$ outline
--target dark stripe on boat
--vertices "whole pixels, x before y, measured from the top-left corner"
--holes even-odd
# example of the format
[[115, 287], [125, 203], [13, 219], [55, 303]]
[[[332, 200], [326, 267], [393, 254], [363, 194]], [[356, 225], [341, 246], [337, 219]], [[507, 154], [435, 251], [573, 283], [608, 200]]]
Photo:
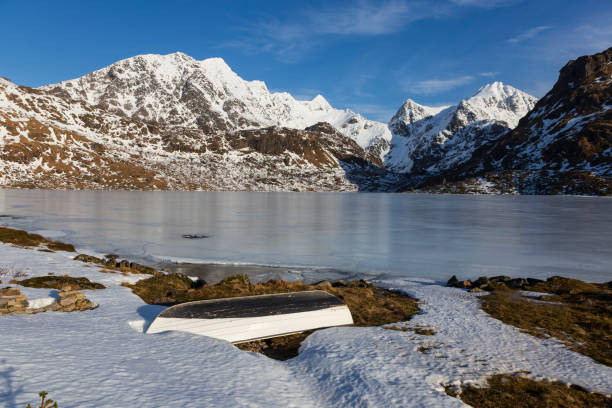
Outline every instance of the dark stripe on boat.
[[162, 311], [158, 317], [171, 318], [195, 318], [204, 319], [227, 318], [241, 318], [315, 311], [344, 305], [342, 301], [329, 293], [322, 291], [309, 291], [280, 294], [219, 299], [190, 302], [176, 305]]

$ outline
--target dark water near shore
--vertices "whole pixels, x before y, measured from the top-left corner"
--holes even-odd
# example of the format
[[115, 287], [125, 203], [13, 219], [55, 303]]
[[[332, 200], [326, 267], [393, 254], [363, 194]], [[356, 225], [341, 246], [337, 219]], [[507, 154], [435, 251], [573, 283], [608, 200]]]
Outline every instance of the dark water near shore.
[[[0, 225], [7, 224], [73, 243], [83, 252], [112, 253], [151, 263], [167, 260], [201, 263], [247, 264], [281, 266], [279, 272], [294, 270], [297, 276], [306, 271], [311, 275], [347, 272], [361, 274], [417, 277], [445, 280], [453, 274], [466, 278], [489, 275], [545, 277], [557, 274], [595, 281], [612, 281], [612, 200], [605, 198], [575, 197], [398, 195], [394, 194], [276, 193], [45, 191], [0, 190], [0, 213], [25, 217], [18, 219], [0, 218]], [[187, 234], [208, 236], [201, 239], [182, 238]], [[213, 273], [221, 276], [227, 267]]]

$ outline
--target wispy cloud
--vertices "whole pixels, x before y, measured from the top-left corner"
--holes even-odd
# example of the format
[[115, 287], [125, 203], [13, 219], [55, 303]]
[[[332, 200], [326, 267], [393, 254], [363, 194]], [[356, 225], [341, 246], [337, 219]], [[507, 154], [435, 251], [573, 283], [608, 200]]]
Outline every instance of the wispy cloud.
[[496, 71], [492, 72], [484, 72], [478, 73], [478, 76], [483, 77], [489, 78], [493, 78], [499, 75], [501, 73], [499, 72]]
[[531, 28], [520, 34], [515, 37], [508, 39], [507, 42], [514, 44], [530, 39], [536, 36], [540, 33], [544, 31], [548, 30], [553, 27], [544, 25], [543, 26], [539, 26]]
[[397, 33], [416, 21], [439, 18], [452, 15], [454, 10], [467, 6], [486, 8], [493, 8], [515, 3], [520, 0], [387, 0], [381, 1], [362, 0], [341, 6], [324, 6], [318, 9], [305, 9], [296, 12], [292, 19], [280, 19], [274, 16], [266, 15], [256, 22], [246, 24], [239, 29], [244, 33], [236, 39], [223, 44], [223, 46], [241, 48], [250, 53], [265, 52], [276, 54], [282, 62], [296, 62], [310, 48], [324, 43], [334, 36], [376, 36]]
[[451, 0], [452, 3], [463, 6], [468, 6], [484, 8], [494, 8], [512, 5], [520, 2], [523, 0]]
[[470, 75], [448, 79], [435, 79], [409, 83], [404, 83], [404, 89], [412, 94], [425, 95], [433, 95], [443, 93], [474, 81], [475, 77]]

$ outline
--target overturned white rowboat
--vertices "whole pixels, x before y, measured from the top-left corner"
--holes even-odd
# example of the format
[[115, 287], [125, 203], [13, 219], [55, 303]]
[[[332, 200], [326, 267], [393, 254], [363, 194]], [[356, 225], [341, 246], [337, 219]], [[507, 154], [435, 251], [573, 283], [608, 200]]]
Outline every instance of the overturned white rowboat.
[[161, 312], [147, 330], [147, 333], [157, 333], [169, 331], [181, 331], [225, 340], [235, 343], [280, 336], [315, 329], [353, 324], [352, 316], [347, 306], [338, 298], [324, 291], [315, 290], [300, 292], [229, 298], [189, 302], [170, 307]]

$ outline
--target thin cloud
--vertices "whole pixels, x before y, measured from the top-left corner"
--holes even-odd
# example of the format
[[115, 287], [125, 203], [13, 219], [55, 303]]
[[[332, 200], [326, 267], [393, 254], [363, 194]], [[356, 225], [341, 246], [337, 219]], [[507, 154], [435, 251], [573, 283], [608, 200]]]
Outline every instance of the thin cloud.
[[438, 79], [434, 79], [411, 83], [406, 83], [404, 87], [405, 90], [413, 94], [424, 95], [433, 95], [447, 92], [460, 86], [465, 85], [473, 81], [476, 77], [470, 75], [455, 78], [442, 80]]
[[536, 36], [540, 33], [544, 31], [548, 30], [552, 28], [552, 26], [547, 26], [543, 25], [545, 26], [540, 26], [534, 27], [526, 31], [515, 37], [508, 39], [507, 42], [510, 43], [515, 44], [532, 38]]
[[502, 7], [506, 6], [513, 5], [522, 1], [523, 0], [451, 0], [452, 3], [462, 6], [467, 6], [485, 8], [493, 8]]
[[234, 40], [226, 42], [221, 46], [240, 48], [249, 53], [265, 52], [275, 54], [281, 62], [295, 63], [310, 49], [318, 45], [326, 43], [331, 37], [354, 36], [376, 36], [394, 34], [404, 29], [410, 24], [420, 20], [441, 18], [452, 15], [455, 10], [466, 6], [486, 8], [498, 7], [518, 2], [515, 0], [429, 0], [388, 0], [381, 2], [370, 0], [362, 0], [349, 5], [339, 6], [325, 6], [318, 9], [307, 9], [297, 12], [292, 19], [279, 19], [274, 16], [266, 15], [256, 22], [245, 24], [238, 29], [244, 34]]
[[493, 78], [499, 75], [501, 73], [499, 72], [481, 72], [483, 73], [478, 73], [478, 76], [483, 77], [489, 78]]

